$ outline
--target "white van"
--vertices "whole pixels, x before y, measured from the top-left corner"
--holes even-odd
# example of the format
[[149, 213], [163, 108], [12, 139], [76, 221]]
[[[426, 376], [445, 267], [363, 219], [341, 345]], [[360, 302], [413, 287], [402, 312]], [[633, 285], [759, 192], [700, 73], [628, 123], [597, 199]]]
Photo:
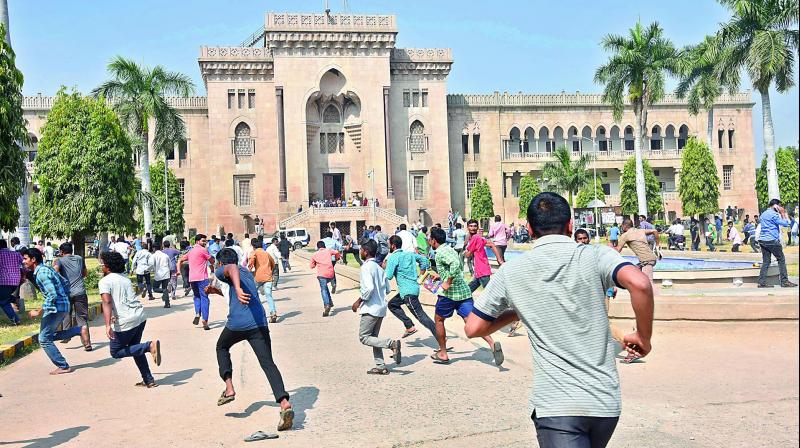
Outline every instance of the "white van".
[[310, 241], [310, 235], [308, 231], [304, 228], [291, 228], [289, 229], [283, 229], [279, 231], [279, 236], [285, 235], [289, 241], [293, 250], [298, 250], [308, 245]]

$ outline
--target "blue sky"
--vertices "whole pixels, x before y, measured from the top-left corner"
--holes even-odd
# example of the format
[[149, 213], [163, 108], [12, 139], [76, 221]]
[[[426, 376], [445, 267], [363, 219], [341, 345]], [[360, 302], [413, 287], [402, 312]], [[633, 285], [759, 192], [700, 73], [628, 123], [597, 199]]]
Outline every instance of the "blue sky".
[[[392, 13], [397, 15], [399, 24], [398, 47], [449, 47], [453, 49], [455, 62], [448, 81], [448, 91], [452, 93], [490, 93], [494, 91], [549, 93], [564, 91], [600, 92], [601, 88], [593, 83], [594, 70], [608, 58], [598, 45], [606, 33], [624, 33], [640, 18], [645, 24], [657, 19], [677, 46], [699, 42], [705, 34], [713, 33], [728, 16], [724, 8], [711, 0], [632, 1], [628, 0], [582, 1], [572, 0], [550, 1], [404, 0], [349, 0], [349, 10], [354, 13]], [[9, 0], [12, 41], [17, 53], [18, 65], [25, 75], [24, 94], [54, 94], [62, 84], [87, 92], [105, 79], [105, 65], [117, 54], [151, 65], [161, 64], [169, 69], [184, 72], [195, 80], [199, 94], [204, 94], [197, 63], [200, 45], [237, 45], [263, 24], [265, 11], [322, 12], [323, 0], [301, 0], [171, 1]], [[798, 91], [796, 87], [784, 94], [771, 94], [777, 145], [798, 145]], [[754, 95], [753, 122], [757, 152], [762, 152], [760, 99]], [[341, 11], [341, 0], [330, 0], [333, 12]]]

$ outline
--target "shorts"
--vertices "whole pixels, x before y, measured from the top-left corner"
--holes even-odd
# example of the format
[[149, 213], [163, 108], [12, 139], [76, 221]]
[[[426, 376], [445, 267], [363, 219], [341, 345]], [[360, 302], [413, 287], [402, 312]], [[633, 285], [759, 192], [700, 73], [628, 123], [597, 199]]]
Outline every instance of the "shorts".
[[469, 298], [464, 300], [455, 301], [440, 295], [437, 300], [435, 307], [435, 314], [444, 318], [448, 318], [452, 316], [455, 311], [463, 318], [467, 317], [473, 309], [473, 299]]

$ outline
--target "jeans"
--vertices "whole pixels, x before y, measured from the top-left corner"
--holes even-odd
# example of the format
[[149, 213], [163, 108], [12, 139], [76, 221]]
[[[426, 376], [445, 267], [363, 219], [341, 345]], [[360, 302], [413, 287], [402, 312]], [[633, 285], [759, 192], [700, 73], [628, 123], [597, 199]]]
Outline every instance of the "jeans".
[[482, 277], [474, 278], [470, 281], [468, 285], [470, 289], [470, 291], [474, 293], [478, 288], [480, 286], [484, 286], [484, 290], [488, 284], [490, 280], [490, 276], [484, 276]]
[[230, 348], [237, 343], [242, 341], [247, 340], [256, 356], [263, 370], [272, 389], [275, 400], [278, 404], [284, 399], [289, 399], [289, 395], [285, 389], [282, 377], [272, 357], [270, 336], [267, 326], [249, 330], [237, 331], [224, 328], [220, 335], [216, 345], [216, 352], [220, 377], [224, 380], [231, 378], [233, 371], [230, 353]]
[[178, 286], [177, 279], [177, 271], [171, 271], [169, 280], [170, 292], [171, 299], [175, 299]]
[[290, 263], [288, 257], [284, 257], [281, 261], [282, 261], [282, 264], [284, 273], [285, 273], [291, 269]]
[[754, 235], [750, 237], [750, 241], [749, 243], [754, 253], [760, 253], [761, 251], [759, 244], [756, 239]]
[[257, 282], [257, 289], [259, 293], [263, 295], [267, 302], [269, 309], [270, 314], [276, 314], [277, 312], [272, 293], [272, 282]]
[[207, 293], [204, 291], [209, 282], [208, 278], [203, 280], [190, 282], [193, 293], [195, 315], [200, 315], [204, 321], [208, 322], [210, 303]]
[[535, 411], [532, 416], [540, 448], [602, 448], [606, 447], [612, 436], [620, 417], [597, 417], [565, 416], [536, 418]]
[[154, 292], [162, 294], [162, 299], [165, 304], [169, 304], [170, 294], [168, 287], [170, 283], [170, 279], [165, 279], [163, 280], [154, 280], [153, 284], [153, 288]]
[[272, 272], [273, 276], [272, 283], [272, 288], [275, 289], [277, 288], [279, 277], [280, 272], [279, 267], [276, 263], [275, 265]]
[[383, 318], [374, 316], [367, 314], [362, 314], [359, 327], [359, 339], [362, 344], [368, 346], [373, 347], [373, 355], [375, 364], [379, 368], [384, 368], [383, 349], [387, 349], [391, 347], [393, 340], [386, 338], [379, 338], [378, 336]]
[[110, 340], [109, 347], [112, 358], [119, 359], [125, 357], [133, 357], [139, 371], [145, 384], [150, 384], [154, 382], [146, 356], [150, 352], [151, 346], [151, 341], [141, 343], [142, 336], [146, 321], [132, 329], [120, 332], [114, 332], [114, 339]]
[[14, 310], [11, 304], [14, 300], [13, 293], [17, 287], [9, 285], [0, 285], [0, 306], [6, 314], [10, 320], [14, 323], [19, 323], [20, 319]]
[[706, 239], [706, 244], [709, 250], [713, 252], [715, 249], [713, 242], [713, 237], [709, 236], [707, 236]]
[[337, 260], [332, 260], [332, 265], [334, 269], [334, 271], [332, 279], [330, 279], [331, 286], [333, 291], [335, 292], [337, 284], [336, 274], [335, 270], [335, 266], [337, 262]]
[[328, 283], [331, 283], [333, 279], [328, 278], [319, 276], [317, 276], [320, 286], [323, 303], [326, 308], [332, 306], [332, 302], [330, 292], [328, 288]]
[[762, 263], [758, 281], [759, 285], [766, 285], [766, 280], [767, 272], [771, 264], [771, 257], [774, 255], [778, 262], [780, 277], [780, 283], [784, 284], [788, 282], [788, 276], [785, 259], [781, 243], [778, 241], [771, 240], [765, 241], [758, 241], [762, 252]]
[[38, 338], [40, 346], [56, 367], [63, 369], [68, 369], [69, 365], [55, 345], [52, 341], [69, 339], [80, 334], [82, 327], [74, 327], [67, 330], [57, 331], [57, 328], [68, 314], [66, 311], [47, 314], [42, 317], [40, 325], [40, 332]]
[[136, 274], [137, 287], [140, 294], [144, 289], [145, 285], [148, 293], [149, 298], [153, 299], [152, 291], [151, 276], [149, 272], [143, 274]]
[[403, 303], [407, 306], [416, 319], [436, 337], [435, 324], [425, 312], [422, 308], [417, 295], [407, 295], [402, 297], [397, 293], [388, 303], [388, 307], [392, 314], [402, 322], [407, 330], [413, 327], [414, 325], [410, 318], [406, 315], [402, 307]]

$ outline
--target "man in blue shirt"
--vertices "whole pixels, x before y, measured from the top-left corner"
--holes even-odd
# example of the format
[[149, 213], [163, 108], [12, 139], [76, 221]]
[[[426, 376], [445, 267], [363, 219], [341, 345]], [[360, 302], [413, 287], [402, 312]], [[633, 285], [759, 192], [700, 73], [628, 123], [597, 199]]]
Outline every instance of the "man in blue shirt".
[[428, 258], [419, 254], [401, 251], [402, 239], [396, 235], [389, 238], [389, 242], [391, 253], [385, 262], [385, 270], [387, 281], [396, 278], [398, 293], [388, 302], [388, 308], [404, 325], [406, 330], [402, 337], [404, 338], [417, 332], [412, 321], [405, 313], [402, 308], [403, 303], [407, 306], [416, 319], [436, 337], [435, 324], [425, 312], [421, 306], [419, 299], [420, 288], [417, 282], [417, 264], [423, 274], [430, 266]]
[[716, 217], [715, 215], [715, 225], [717, 233], [717, 240], [716, 242], [719, 246], [721, 243], [721, 237], [723, 226], [723, 221], [721, 217], [717, 215]]
[[771, 264], [771, 257], [774, 255], [778, 262], [780, 274], [781, 287], [796, 287], [797, 285], [789, 281], [787, 271], [785, 259], [781, 243], [781, 234], [780, 227], [787, 227], [789, 223], [786, 211], [782, 206], [782, 202], [778, 199], [772, 199], [767, 209], [762, 212], [760, 219], [760, 232], [757, 236], [758, 242], [762, 252], [762, 263], [759, 278], [758, 288], [768, 287], [766, 283], [767, 272]]
[[[655, 226], [647, 221], [647, 217], [643, 215], [640, 215], [639, 218], [640, 219], [639, 228], [645, 230], [649, 229], [651, 230], [655, 230]], [[648, 242], [653, 249], [655, 245], [655, 236], [652, 234], [648, 234], [646, 237]]]
[[613, 247], [617, 247], [618, 243], [619, 236], [620, 230], [616, 222], [615, 222], [609, 230], [609, 240], [612, 246]]
[[216, 344], [216, 351], [220, 376], [227, 385], [217, 402], [219, 407], [234, 400], [236, 395], [232, 382], [232, 364], [230, 354], [230, 348], [237, 343], [247, 340], [256, 356], [262, 369], [266, 375], [273, 392], [275, 400], [281, 407], [278, 431], [289, 430], [292, 426], [294, 414], [280, 373], [272, 358], [271, 343], [265, 310], [259, 300], [251, 300], [251, 297], [259, 298], [253, 274], [247, 269], [238, 264], [238, 256], [233, 249], [224, 248], [217, 255], [218, 267], [215, 272], [216, 279], [228, 285], [228, 293], [224, 294], [218, 286], [209, 286], [205, 291], [210, 294], [226, 295], [229, 301], [229, 311], [225, 326]]
[[38, 289], [42, 292], [44, 301], [41, 309], [28, 312], [31, 318], [42, 316], [40, 327], [40, 332], [38, 337], [39, 343], [45, 353], [57, 368], [49, 374], [54, 375], [69, 373], [73, 371], [54, 343], [55, 340], [64, 340], [80, 335], [81, 327], [77, 326], [67, 330], [56, 331], [58, 326], [69, 313], [70, 308], [69, 295], [69, 285], [66, 279], [59, 275], [53, 268], [43, 265], [43, 255], [37, 248], [26, 249], [22, 256], [24, 265], [32, 275], [32, 279]]

